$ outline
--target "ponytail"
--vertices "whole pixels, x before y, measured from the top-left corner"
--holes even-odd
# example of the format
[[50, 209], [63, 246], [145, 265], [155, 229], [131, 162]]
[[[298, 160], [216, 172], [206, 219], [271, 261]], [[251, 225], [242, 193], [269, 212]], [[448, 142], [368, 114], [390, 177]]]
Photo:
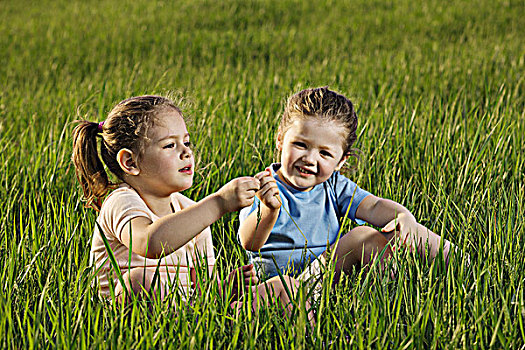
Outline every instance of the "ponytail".
[[[84, 196], [87, 202], [86, 206], [99, 210], [103, 199], [110, 190], [116, 187], [110, 180], [104, 166], [120, 180], [125, 182], [125, 175], [117, 160], [117, 154], [123, 148], [129, 149], [140, 156], [144, 146], [144, 141], [147, 137], [148, 129], [154, 124], [157, 112], [162, 108], [171, 108], [182, 114], [180, 110], [170, 99], [155, 95], [143, 95], [129, 98], [118, 103], [111, 111], [103, 123], [97, 123], [84, 120], [77, 121], [78, 125], [73, 129], [73, 151], [72, 158], [76, 171], [76, 175], [81, 185]], [[100, 159], [97, 147], [99, 137], [100, 141]]]
[[109, 179], [102, 162], [99, 157], [97, 149], [97, 142], [100, 124], [84, 120], [80, 120], [73, 131], [73, 147], [72, 160], [74, 164], [77, 178], [82, 188], [84, 196], [87, 202], [86, 206], [96, 210], [100, 210], [102, 199], [113, 186]]

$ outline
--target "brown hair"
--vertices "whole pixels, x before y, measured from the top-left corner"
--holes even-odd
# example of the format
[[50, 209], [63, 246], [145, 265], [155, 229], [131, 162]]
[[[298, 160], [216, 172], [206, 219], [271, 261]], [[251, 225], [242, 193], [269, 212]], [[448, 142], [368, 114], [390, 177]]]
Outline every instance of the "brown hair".
[[[75, 121], [79, 124], [73, 129], [73, 147], [72, 160], [74, 164], [77, 178], [82, 188], [84, 197], [87, 202], [86, 206], [99, 210], [103, 199], [110, 189], [114, 188], [116, 184], [111, 182], [102, 163], [118, 178], [123, 181], [123, 171], [117, 161], [117, 154], [121, 149], [126, 148], [132, 151], [140, 158], [147, 137], [148, 129], [154, 125], [158, 112], [164, 108], [172, 108], [182, 114], [179, 108], [169, 99], [161, 96], [151, 95], [144, 95], [130, 98], [122, 101], [113, 108], [103, 123], [93, 122], [83, 120]], [[99, 144], [101, 160], [97, 148], [97, 138], [101, 139]]]
[[321, 121], [334, 121], [340, 123], [346, 130], [343, 148], [344, 155], [357, 156], [356, 151], [352, 146], [357, 137], [356, 133], [358, 120], [353, 104], [348, 98], [325, 87], [311, 88], [300, 91], [290, 97], [287, 101], [279, 126], [279, 131], [284, 134], [296, 118], [315, 118]]

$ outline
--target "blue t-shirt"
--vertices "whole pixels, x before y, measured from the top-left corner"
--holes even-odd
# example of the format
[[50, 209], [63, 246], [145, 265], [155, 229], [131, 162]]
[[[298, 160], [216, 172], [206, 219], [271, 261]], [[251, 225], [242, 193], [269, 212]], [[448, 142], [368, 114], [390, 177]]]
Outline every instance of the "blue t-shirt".
[[[277, 271], [272, 255], [283, 274], [297, 275], [301, 273], [306, 266], [324, 252], [328, 246], [336, 241], [342, 221], [348, 210], [348, 218], [360, 224], [365, 223], [355, 218], [356, 210], [363, 199], [371, 193], [360, 188], [353, 182], [337, 171], [326, 181], [313, 187], [310, 191], [299, 191], [284, 183], [276, 173], [280, 167], [280, 162], [271, 166], [272, 175], [276, 180], [282, 204], [278, 218], [265, 244], [260, 250], [255, 252], [247, 251], [250, 261], [261, 276], [271, 277], [277, 275]], [[252, 212], [257, 211], [260, 202], [258, 198], [255, 198], [253, 205], [241, 210], [240, 221], [244, 221]]]

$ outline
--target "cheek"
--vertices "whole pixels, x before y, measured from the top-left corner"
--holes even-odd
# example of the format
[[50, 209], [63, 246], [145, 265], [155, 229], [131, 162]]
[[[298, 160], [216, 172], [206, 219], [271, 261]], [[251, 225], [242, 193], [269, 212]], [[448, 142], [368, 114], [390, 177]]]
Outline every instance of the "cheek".
[[289, 149], [287, 150], [283, 150], [282, 154], [281, 155], [281, 161], [282, 163], [286, 163], [288, 166], [292, 166], [295, 161], [296, 161], [298, 157], [297, 152], [294, 152], [294, 150]]
[[285, 148], [284, 148], [279, 151], [280, 157], [281, 162], [283, 163], [289, 158], [289, 154], [290, 154], [289, 150]]
[[324, 161], [322, 164], [322, 170], [325, 175], [333, 173], [333, 170], [334, 172], [337, 165], [337, 162], [335, 161]]
[[144, 166], [145, 170], [146, 170], [151, 173], [159, 173], [161, 169], [161, 165], [158, 163], [154, 163], [150, 162]]

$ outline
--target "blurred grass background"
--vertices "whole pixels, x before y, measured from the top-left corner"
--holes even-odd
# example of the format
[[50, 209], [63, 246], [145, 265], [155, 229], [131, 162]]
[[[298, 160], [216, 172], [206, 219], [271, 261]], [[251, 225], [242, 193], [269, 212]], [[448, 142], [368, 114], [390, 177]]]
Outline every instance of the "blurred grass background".
[[[4, 348], [85, 347], [262, 348], [266, 347], [451, 348], [519, 348], [525, 345], [524, 314], [524, 119], [525, 3], [521, 1], [329, 1], [136, 1], [127, 3], [115, 1], [21, 1], [0, 1], [0, 195], [0, 257], [1, 261], [0, 326], [4, 331], [0, 343]], [[212, 291], [193, 305], [177, 311], [162, 303], [148, 315], [146, 306], [138, 302], [125, 311], [105, 306], [97, 299], [88, 262], [90, 241], [96, 213], [84, 208], [70, 161], [72, 121], [80, 116], [100, 122], [116, 102], [133, 95], [171, 92], [183, 99], [201, 169], [187, 195], [196, 200], [206, 196], [234, 177], [255, 174], [273, 160], [275, 131], [286, 97], [302, 88], [326, 85], [348, 96], [356, 104], [360, 120], [357, 146], [363, 153], [355, 173], [348, 175], [363, 188], [406, 205], [422, 223], [459, 245], [473, 259], [469, 266], [460, 258], [446, 270], [406, 255], [397, 262], [403, 277], [392, 281], [372, 273], [365, 284], [358, 272], [315, 306], [318, 322], [313, 336], [304, 338], [304, 317], [281, 318], [276, 308], [268, 307], [256, 316], [247, 311], [230, 321]], [[237, 222], [235, 213], [211, 226], [222, 272], [246, 261], [235, 237]]]

